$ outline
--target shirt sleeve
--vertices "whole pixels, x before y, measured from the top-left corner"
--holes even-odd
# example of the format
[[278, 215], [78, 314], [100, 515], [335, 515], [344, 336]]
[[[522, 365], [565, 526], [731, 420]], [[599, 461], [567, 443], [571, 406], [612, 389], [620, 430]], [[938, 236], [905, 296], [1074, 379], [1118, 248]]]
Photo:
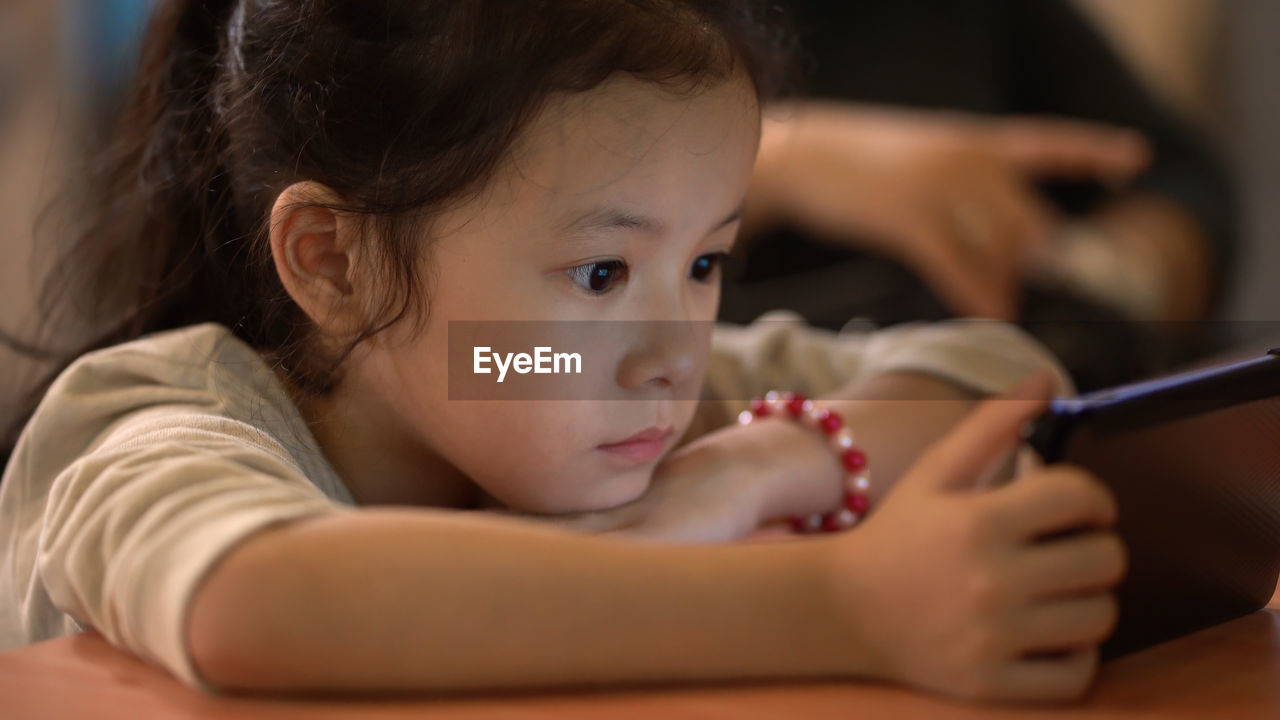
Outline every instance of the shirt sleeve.
[[313, 486], [279, 447], [272, 448], [257, 429], [224, 417], [195, 414], [177, 417], [170, 415], [124, 425], [58, 475], [51, 490], [37, 557], [39, 574], [53, 603], [81, 623], [94, 627], [114, 644], [162, 666], [190, 685], [212, 690], [198, 675], [186, 647], [186, 612], [196, 588], [217, 561], [236, 544], [271, 525], [316, 514], [344, 511]]
[[993, 321], [961, 319], [929, 324], [919, 323], [898, 326], [870, 333], [841, 333], [835, 342], [843, 351], [861, 355], [857, 378], [862, 379], [893, 371], [912, 371], [936, 377], [981, 395], [993, 395], [1006, 392], [1037, 371], [1048, 371], [1054, 379], [1055, 394], [1072, 395], [1076, 391], [1069, 373], [1046, 347], [1026, 332], [1011, 324]]
[[799, 315], [789, 311], [773, 311], [746, 327], [723, 325], [715, 327], [703, 400], [692, 436], [724, 424], [748, 406], [750, 399], [773, 389], [792, 389], [815, 397], [830, 394], [843, 386], [890, 372], [914, 372], [932, 376], [985, 396], [1005, 392], [1039, 369], [1052, 373], [1058, 395], [1074, 395], [1074, 384], [1065, 369], [1041, 343], [1012, 324], [990, 321], [966, 320], [900, 325], [872, 332], [845, 331], [837, 332], [808, 326]]

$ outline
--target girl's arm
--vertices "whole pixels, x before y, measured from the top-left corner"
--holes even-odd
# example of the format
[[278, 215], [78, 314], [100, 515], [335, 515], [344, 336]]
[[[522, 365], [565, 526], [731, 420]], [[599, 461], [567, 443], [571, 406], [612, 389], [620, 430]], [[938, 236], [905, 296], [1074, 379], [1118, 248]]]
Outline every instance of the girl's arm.
[[[213, 685], [239, 689], [456, 689], [622, 681], [868, 674], [867, 660], [840, 638], [840, 614], [822, 599], [822, 543], [753, 544], [749, 547], [640, 544], [614, 537], [573, 535], [489, 515], [381, 509], [322, 517], [267, 531], [233, 553], [211, 576], [189, 613], [190, 648], [197, 667]], [[781, 419], [704, 437], [683, 450], [662, 489], [629, 510], [641, 513], [626, 534], [668, 540], [704, 540], [744, 535], [764, 520], [824, 509], [838, 501], [840, 469], [819, 433]], [[875, 462], [876, 493], [882, 495], [917, 456], [972, 408], [975, 396], [944, 381], [915, 373], [888, 373], [835, 393], [831, 399], [853, 426]]]
[[1039, 537], [1080, 524], [1106, 528], [1114, 522], [1114, 504], [1094, 479], [1060, 467], [985, 493], [960, 492], [1016, 439], [1016, 428], [1044, 404], [1024, 393], [1023, 402], [987, 403], [928, 452], [899, 483], [899, 490], [853, 532], [803, 542], [680, 546], [583, 535], [492, 516], [408, 510], [360, 510], [292, 522], [264, 531], [233, 548], [197, 588], [187, 616], [187, 646], [198, 672], [212, 685], [234, 690], [429, 691], [748, 678], [857, 677], [889, 679], [967, 697], [1037, 699], [1078, 697], [1096, 669], [1096, 646], [1115, 623], [1114, 602], [1108, 593], [1123, 571], [1122, 550], [1110, 532], [1083, 533], [1047, 542]]
[[618, 682], [847, 675], [866, 672], [865, 660], [841, 639], [835, 610], [823, 588], [822, 543], [680, 546], [629, 542], [616, 537], [579, 535], [494, 516], [376, 508], [306, 520], [265, 531], [232, 551], [198, 590], [188, 616], [189, 649], [198, 671], [214, 686], [238, 690], [456, 690]]
[[[619, 681], [861, 675], [871, 670], [837, 630], [842, 615], [821, 600], [822, 544], [753, 545], [745, 552], [726, 546], [678, 547], [630, 543], [618, 538], [569, 535], [486, 515], [380, 510], [320, 518], [266, 533], [240, 550], [216, 571], [190, 612], [190, 642], [196, 665], [214, 685], [243, 689], [457, 689]], [[764, 520], [829, 508], [838, 502], [840, 469], [822, 436], [793, 422], [777, 421], [729, 430], [694, 441], [668, 468], [667, 485], [623, 512], [583, 515], [582, 523], [604, 522], [628, 535], [668, 541], [729, 539], [748, 533]], [[876, 463], [876, 489], [882, 494], [916, 456], [971, 409], [976, 397], [943, 380], [915, 373], [888, 373], [838, 391], [831, 398], [853, 425]], [[251, 625], [235, 619], [271, 611]], [[439, 581], [462, 575], [467, 584]], [[276, 602], [261, 602], [268, 589]]]

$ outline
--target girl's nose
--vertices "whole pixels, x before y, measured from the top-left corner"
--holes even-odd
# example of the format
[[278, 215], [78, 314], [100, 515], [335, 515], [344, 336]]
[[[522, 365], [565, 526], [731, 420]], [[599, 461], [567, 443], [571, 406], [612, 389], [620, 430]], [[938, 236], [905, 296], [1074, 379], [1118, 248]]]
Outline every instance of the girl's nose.
[[634, 323], [633, 343], [619, 365], [617, 375], [617, 385], [628, 390], [643, 390], [694, 387], [690, 392], [696, 392], [696, 377], [709, 345], [712, 321], [639, 321]]

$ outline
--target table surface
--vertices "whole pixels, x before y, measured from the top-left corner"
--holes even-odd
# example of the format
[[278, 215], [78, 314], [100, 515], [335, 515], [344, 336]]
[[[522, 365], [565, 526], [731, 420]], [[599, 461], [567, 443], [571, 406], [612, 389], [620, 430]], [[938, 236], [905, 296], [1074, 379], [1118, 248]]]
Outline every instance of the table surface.
[[397, 718], [515, 718], [572, 720], [576, 718], [637, 718], [779, 719], [833, 716], [958, 719], [1055, 718], [1251, 718], [1280, 717], [1280, 591], [1268, 609], [1102, 665], [1096, 686], [1082, 703], [1063, 706], [993, 706], [954, 702], [880, 684], [820, 683], [679, 687], [422, 699], [358, 700], [284, 700], [209, 696], [185, 687], [165, 673], [113, 648], [93, 633], [62, 638], [0, 654], [0, 714], [7, 720], [92, 717], [102, 720], [138, 720], [182, 718], [193, 720], [292, 718], [392, 719]]

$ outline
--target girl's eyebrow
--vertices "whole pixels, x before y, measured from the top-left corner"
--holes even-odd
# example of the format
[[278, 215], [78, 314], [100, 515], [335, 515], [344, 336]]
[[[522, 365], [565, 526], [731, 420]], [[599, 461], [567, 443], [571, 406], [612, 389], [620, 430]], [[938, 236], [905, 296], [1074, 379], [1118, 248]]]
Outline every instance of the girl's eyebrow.
[[[565, 232], [572, 235], [589, 234], [593, 232], [621, 230], [634, 230], [650, 236], [662, 236], [665, 232], [665, 226], [660, 220], [615, 208], [608, 208], [589, 212], [568, 223], [564, 228]], [[740, 204], [736, 209], [712, 228], [713, 233], [743, 218], [744, 206]]]

